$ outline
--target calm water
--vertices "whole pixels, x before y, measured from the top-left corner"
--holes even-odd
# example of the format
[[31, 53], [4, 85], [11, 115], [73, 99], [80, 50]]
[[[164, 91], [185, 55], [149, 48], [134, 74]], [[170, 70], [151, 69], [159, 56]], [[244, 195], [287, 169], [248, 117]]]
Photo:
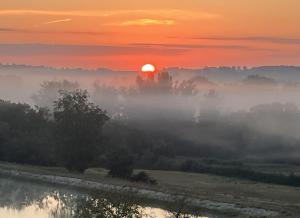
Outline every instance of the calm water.
[[[13, 180], [4, 178], [0, 178], [0, 218], [46, 218], [79, 217], [100, 217], [111, 217], [115, 218], [122, 217], [136, 218], [153, 217], [153, 218], [176, 217], [176, 211], [180, 206], [174, 206], [174, 208], [169, 211], [168, 210], [155, 207], [143, 206], [135, 200], [127, 196], [118, 196], [109, 194], [91, 193], [87, 193], [54, 186], [37, 184], [18, 180]], [[197, 215], [181, 214], [179, 217], [208, 217]]]

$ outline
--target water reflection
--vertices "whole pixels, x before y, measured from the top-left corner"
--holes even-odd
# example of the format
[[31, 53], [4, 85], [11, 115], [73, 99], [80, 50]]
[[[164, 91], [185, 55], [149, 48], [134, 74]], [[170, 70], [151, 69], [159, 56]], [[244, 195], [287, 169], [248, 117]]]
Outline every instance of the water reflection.
[[54, 187], [45, 185], [41, 185], [0, 178], [0, 217], [11, 218], [73, 218], [89, 218], [93, 217], [98, 218], [144, 218], [185, 217], [197, 217], [191, 215], [179, 213], [151, 207], [144, 207], [140, 205], [132, 198], [128, 196], [103, 195], [99, 198], [99, 194], [88, 194], [81, 192], [58, 187]]

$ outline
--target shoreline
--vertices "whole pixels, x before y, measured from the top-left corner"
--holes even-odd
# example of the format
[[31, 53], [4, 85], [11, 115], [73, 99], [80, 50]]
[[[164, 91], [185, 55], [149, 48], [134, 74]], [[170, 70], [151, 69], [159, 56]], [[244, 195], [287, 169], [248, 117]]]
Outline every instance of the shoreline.
[[148, 200], [155, 200], [164, 202], [169, 203], [174, 203], [179, 199], [183, 199], [190, 207], [200, 208], [212, 211], [216, 211], [218, 213], [233, 213], [239, 215], [247, 216], [268, 217], [275, 217], [279, 215], [277, 212], [260, 208], [246, 207], [242, 207], [238, 205], [233, 203], [229, 203], [217, 202], [209, 200], [204, 200], [197, 198], [184, 195], [152, 190], [150, 189], [133, 187], [126, 185], [119, 185], [93, 181], [86, 179], [78, 178], [67, 176], [61, 176], [42, 174], [28, 172], [16, 170], [0, 169], [0, 179], [2, 175], [3, 176], [10, 177], [18, 179], [23, 179], [32, 180], [37, 182], [48, 183], [56, 185], [62, 185], [71, 188], [78, 188], [88, 190], [94, 190], [102, 192], [113, 192], [117, 194], [131, 194], [136, 197], [140, 198], [144, 198]]

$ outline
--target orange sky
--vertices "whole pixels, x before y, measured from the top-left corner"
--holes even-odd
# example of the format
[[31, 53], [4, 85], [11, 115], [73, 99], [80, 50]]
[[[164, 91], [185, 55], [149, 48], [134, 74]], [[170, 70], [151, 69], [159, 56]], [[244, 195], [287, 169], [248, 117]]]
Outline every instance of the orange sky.
[[160, 67], [174, 66], [187, 67], [193, 67], [227, 65], [277, 65], [281, 64], [300, 65], [300, 0], [294, 0], [179, 0], [109, 0], [74, 0], [70, 1], [54, 0], [10, 0], [0, 4], [0, 62], [4, 63], [9, 62], [41, 65], [83, 67], [107, 67], [115, 69], [136, 69], [144, 63], [153, 63]]

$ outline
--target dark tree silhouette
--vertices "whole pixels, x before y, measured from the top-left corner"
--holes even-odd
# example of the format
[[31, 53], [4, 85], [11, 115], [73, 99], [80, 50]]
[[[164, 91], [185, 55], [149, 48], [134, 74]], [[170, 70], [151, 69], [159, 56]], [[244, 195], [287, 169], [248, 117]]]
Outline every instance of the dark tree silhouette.
[[47, 111], [39, 108], [32, 108], [26, 104], [18, 104], [7, 101], [0, 100], [0, 160], [5, 161], [9, 161], [21, 163], [39, 164], [46, 165], [50, 164], [51, 155], [50, 155], [52, 147], [49, 144], [51, 138], [51, 124], [47, 118], [48, 114]]
[[56, 132], [59, 142], [59, 146], [58, 150], [63, 164], [70, 170], [82, 172], [86, 169], [97, 154], [99, 147], [101, 147], [101, 131], [104, 124], [109, 118], [103, 110], [89, 101], [89, 97], [87, 91], [79, 90], [72, 92], [60, 92], [60, 98], [55, 102], [54, 117], [56, 124]]
[[147, 79], [143, 79], [139, 76], [137, 77], [136, 82], [139, 92], [145, 94], [169, 94], [173, 92], [173, 80], [171, 75], [167, 72], [162, 72], [155, 75], [149, 75]]

